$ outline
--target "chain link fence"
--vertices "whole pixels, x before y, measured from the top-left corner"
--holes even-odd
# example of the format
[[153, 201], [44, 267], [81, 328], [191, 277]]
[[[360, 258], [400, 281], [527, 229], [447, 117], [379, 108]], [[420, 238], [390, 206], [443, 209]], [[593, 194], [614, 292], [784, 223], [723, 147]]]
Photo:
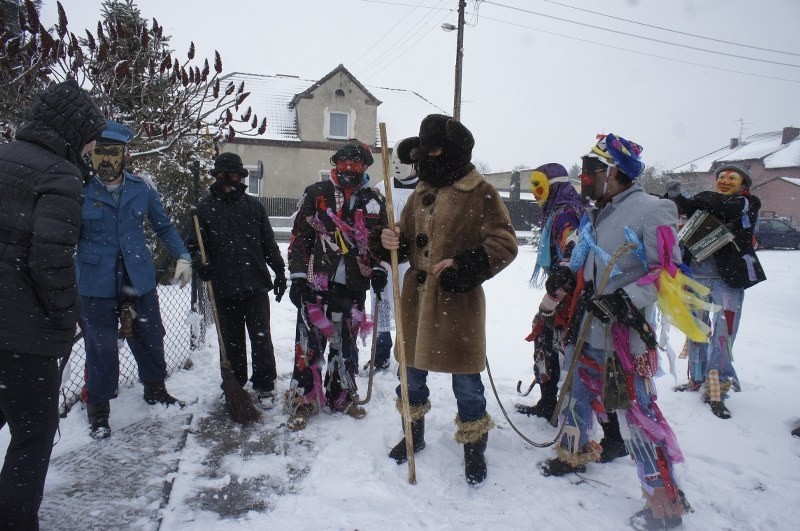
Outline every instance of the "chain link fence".
[[[204, 344], [206, 331], [209, 325], [213, 325], [213, 318], [205, 285], [194, 274], [190, 289], [182, 289], [176, 285], [161, 285], [157, 286], [162, 320], [165, 328], [164, 349], [168, 376], [178, 370], [190, 368], [192, 364], [191, 357], [192, 351]], [[86, 354], [82, 335], [79, 331], [75, 339], [70, 357], [63, 366], [61, 394], [59, 410], [63, 418], [80, 399], [84, 385]], [[119, 386], [132, 385], [138, 381], [138, 367], [126, 341], [122, 337], [118, 340], [120, 365]]]

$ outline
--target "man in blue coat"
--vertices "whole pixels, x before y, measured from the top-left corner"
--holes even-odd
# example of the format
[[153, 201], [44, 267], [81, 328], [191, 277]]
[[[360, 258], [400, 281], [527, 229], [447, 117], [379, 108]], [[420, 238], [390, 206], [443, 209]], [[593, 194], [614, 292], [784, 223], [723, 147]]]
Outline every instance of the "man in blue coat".
[[86, 383], [84, 398], [86, 402], [91, 436], [97, 440], [111, 436], [108, 421], [110, 410], [109, 400], [117, 396], [119, 372], [118, 327], [122, 323], [121, 333], [127, 340], [138, 366], [140, 379], [144, 387], [144, 400], [150, 404], [183, 404], [167, 392], [164, 382], [167, 375], [163, 344], [165, 330], [162, 323], [156, 286], [156, 273], [144, 233], [144, 218], [148, 219], [153, 230], [176, 260], [175, 279], [185, 286], [191, 278], [191, 261], [190, 256], [174, 225], [166, 214], [158, 193], [151, 182], [123, 170], [128, 156], [127, 144], [134, 136], [131, 130], [118, 122], [107, 121], [107, 127], [90, 156], [95, 175], [84, 187], [81, 230], [76, 255], [78, 287], [82, 305], [80, 323], [83, 332], [86, 351]]

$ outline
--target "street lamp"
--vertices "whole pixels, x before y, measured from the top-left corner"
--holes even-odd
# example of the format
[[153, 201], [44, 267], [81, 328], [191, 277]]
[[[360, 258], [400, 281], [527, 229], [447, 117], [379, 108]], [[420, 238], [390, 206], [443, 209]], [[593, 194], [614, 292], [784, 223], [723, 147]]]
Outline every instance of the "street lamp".
[[458, 17], [458, 26], [448, 23], [441, 24], [441, 28], [446, 31], [450, 31], [457, 30], [457, 42], [455, 72], [454, 104], [453, 117], [460, 122], [461, 100], [462, 74], [463, 52], [463, 39], [465, 19], [465, 14], [466, 0], [459, 0]]

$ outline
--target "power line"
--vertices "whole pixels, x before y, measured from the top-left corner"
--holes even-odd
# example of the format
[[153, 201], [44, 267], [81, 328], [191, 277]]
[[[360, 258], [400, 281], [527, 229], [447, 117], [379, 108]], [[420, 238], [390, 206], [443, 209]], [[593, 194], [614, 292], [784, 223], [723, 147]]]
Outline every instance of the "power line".
[[482, 14], [481, 19], [488, 20], [532, 30], [542, 33], [553, 35], [569, 39], [614, 49], [665, 60], [680, 63], [733, 73], [750, 76], [789, 82], [794, 83], [800, 83], [800, 80], [796, 80], [766, 75], [757, 74], [704, 64], [687, 61], [626, 48], [558, 33], [529, 26], [517, 23], [493, 18]]
[[541, 1], [575, 10], [592, 14], [608, 18], [615, 20], [622, 21], [651, 28], [715, 42], [753, 49], [794, 56], [800, 56], [800, 53], [791, 52], [767, 48], [720, 39], [691, 33], [628, 19], [607, 14], [566, 4], [552, 0], [541, 0]]
[[[368, 72], [381, 64], [382, 62], [389, 63], [395, 59], [389, 59], [388, 55], [396, 54], [398, 50], [408, 42], [428, 24], [434, 15], [433, 10], [415, 23], [406, 33], [396, 40], [390, 46], [390, 51], [386, 54], [380, 55], [359, 71], [359, 77], [363, 76]], [[439, 0], [437, 6], [443, 4], [448, 0]], [[449, 10], [446, 16], [449, 16]]]
[[361, 59], [371, 51], [380, 43], [390, 34], [407, 18], [418, 8], [426, 1], [424, 0], [420, 0], [419, 4], [418, 4], [412, 9], [405, 14], [402, 18], [398, 20], [392, 28], [370, 46], [354, 61], [350, 65], [351, 68], [355, 66]]
[[790, 67], [795, 68], [800, 68], [800, 65], [756, 58], [706, 49], [644, 36], [603, 27], [571, 20], [566, 18], [549, 15], [488, 0], [484, 0], [484, 3], [539, 16], [546, 18], [599, 30], [613, 33], [678, 47], [741, 59]]

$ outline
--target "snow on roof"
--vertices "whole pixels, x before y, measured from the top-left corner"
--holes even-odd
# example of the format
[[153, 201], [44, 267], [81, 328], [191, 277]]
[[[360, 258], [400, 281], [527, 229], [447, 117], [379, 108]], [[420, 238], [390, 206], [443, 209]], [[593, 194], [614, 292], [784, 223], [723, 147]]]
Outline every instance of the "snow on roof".
[[781, 177], [781, 179], [797, 186], [800, 186], [800, 178], [788, 177], [783, 176], [785, 177]]
[[734, 162], [758, 159], [763, 161], [766, 169], [800, 166], [800, 136], [787, 144], [782, 144], [783, 131], [754, 134], [743, 140], [737, 147], [733, 148], [727, 146], [673, 169], [672, 173], [689, 172], [709, 172], [714, 162]]
[[[242, 73], [237, 72], [225, 76], [225, 81], [231, 80], [238, 86], [243, 80], [245, 84], [245, 92], [251, 92], [240, 108], [242, 115], [249, 105], [260, 120], [266, 118], [268, 127], [263, 135], [249, 136], [248, 138], [289, 141], [299, 141], [296, 112], [289, 104], [295, 96], [307, 90], [318, 81], [283, 75], [269, 75]], [[422, 118], [431, 113], [447, 113], [413, 91], [380, 87], [365, 86], [369, 92], [382, 102], [377, 109], [377, 120], [387, 124], [388, 143], [390, 147], [403, 138], [417, 135]], [[375, 146], [379, 145], [379, 132], [376, 124]]]

